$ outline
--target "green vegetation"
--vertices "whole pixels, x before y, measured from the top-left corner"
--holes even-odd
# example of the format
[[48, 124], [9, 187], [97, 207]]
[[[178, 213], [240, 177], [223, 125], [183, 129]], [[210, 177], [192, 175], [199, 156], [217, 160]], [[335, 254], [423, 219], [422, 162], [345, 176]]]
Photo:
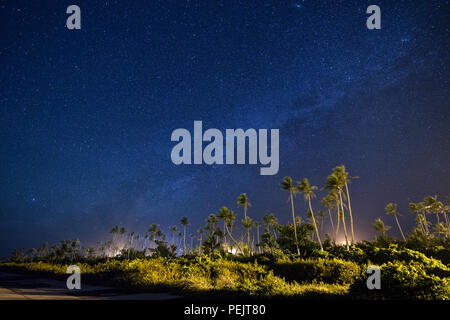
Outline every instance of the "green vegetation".
[[[82, 247], [78, 239], [64, 241], [51, 247], [45, 243], [38, 249], [31, 248], [27, 253], [17, 249], [11, 257], [0, 262], [0, 270], [15, 272], [29, 272], [65, 278], [67, 265], [76, 264], [81, 268], [84, 281], [135, 290], [162, 290], [184, 295], [240, 295], [260, 297], [383, 299], [450, 299], [450, 227], [447, 214], [450, 206], [450, 197], [443, 203], [435, 196], [426, 196], [422, 202], [410, 203], [410, 211], [415, 215], [416, 227], [407, 235], [401, 227], [397, 205], [393, 203], [386, 204], [385, 213], [393, 217], [401, 235], [400, 241], [389, 236], [390, 228], [379, 217], [372, 226], [380, 235], [373, 241], [356, 241], [356, 226], [351, 206], [349, 186], [352, 179], [344, 166], [337, 166], [328, 177], [322, 189], [310, 184], [306, 177], [295, 184], [290, 176], [282, 179], [281, 188], [289, 193], [289, 202], [283, 210], [287, 213], [282, 217], [293, 222], [282, 225], [273, 213], [265, 214], [261, 223], [248, 216], [249, 198], [245, 192], [238, 196], [237, 205], [243, 208], [240, 218], [241, 224], [236, 225], [237, 213], [224, 206], [207, 217], [205, 226], [197, 230], [197, 240], [191, 230], [189, 244], [186, 240], [190, 226], [188, 217], [181, 217], [179, 226], [170, 227], [169, 241], [158, 224], [153, 223], [144, 235], [126, 231], [124, 227], [114, 226], [111, 231], [111, 239], [100, 243], [95, 247]], [[366, 271], [369, 265], [378, 265], [381, 271], [381, 290], [368, 290], [366, 284], [368, 275]], [[294, 198], [298, 192], [303, 193], [305, 201], [305, 219], [295, 214]], [[316, 190], [327, 190], [327, 194], [320, 201], [328, 216], [313, 201]], [[345, 245], [339, 245], [340, 231], [344, 233]], [[326, 219], [329, 225], [324, 228]]]

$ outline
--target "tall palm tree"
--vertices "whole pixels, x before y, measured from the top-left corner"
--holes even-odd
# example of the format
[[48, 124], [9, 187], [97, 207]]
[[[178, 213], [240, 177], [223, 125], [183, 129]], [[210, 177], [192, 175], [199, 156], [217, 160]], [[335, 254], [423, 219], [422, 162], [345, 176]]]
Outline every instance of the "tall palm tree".
[[246, 218], [242, 220], [242, 222], [243, 226], [246, 231], [247, 235], [247, 244], [249, 252], [251, 253], [252, 249], [251, 247], [250, 236], [250, 231], [252, 227], [252, 220], [250, 217], [246, 217]]
[[388, 203], [385, 208], [386, 214], [391, 215], [393, 215], [395, 219], [401, 234], [404, 241], [406, 241], [406, 239], [403, 232], [401, 227], [399, 223], [397, 215], [398, 215], [397, 206], [396, 204], [392, 203]]
[[226, 249], [228, 247], [227, 242], [227, 240], [226, 235], [227, 237], [226, 228], [226, 220], [225, 220], [227, 212], [223, 210], [219, 210], [218, 214], [217, 216], [221, 219], [223, 220], [223, 226], [224, 244]]
[[178, 232], [178, 229], [176, 225], [175, 225], [171, 227], [171, 231], [172, 233], [171, 235], [170, 246], [172, 246], [175, 234]]
[[303, 180], [299, 182], [298, 183], [298, 188], [304, 195], [305, 201], [307, 201], [309, 205], [309, 210], [311, 214], [311, 216], [316, 233], [317, 238], [321, 249], [323, 252], [323, 248], [319, 232], [314, 213], [312, 209], [311, 200], [311, 198], [314, 198], [315, 196], [314, 190], [316, 190], [319, 188], [316, 186], [311, 186], [309, 181], [307, 178], [303, 178]]
[[112, 250], [110, 251], [113, 251], [112, 254], [115, 255], [114, 249], [115, 247], [116, 237], [119, 232], [119, 228], [116, 224], [116, 226], [114, 226], [110, 232], [113, 236], [112, 245]]
[[[338, 218], [342, 219], [343, 226], [347, 250], [349, 250], [349, 246], [348, 235], [346, 227], [344, 210], [343, 199], [342, 193], [343, 193], [344, 182], [341, 175], [334, 172], [328, 176], [326, 182], [325, 189], [335, 192], [336, 196], [336, 203], [338, 207]], [[338, 235], [339, 222], [338, 225], [336, 235], [336, 239]]]
[[344, 165], [342, 165], [334, 168], [334, 172], [339, 178], [342, 182], [345, 187], [348, 206], [348, 210], [350, 218], [352, 244], [356, 243], [355, 242], [354, 230], [353, 223], [353, 219], [349, 190], [348, 185], [351, 181], [351, 178], [358, 178], [356, 177], [352, 177], [350, 178], [348, 173], [346, 170]]
[[[327, 209], [329, 215], [331, 226], [333, 232], [331, 234], [335, 233], [334, 232], [334, 224], [333, 219], [331, 213], [331, 209], [333, 209], [336, 205], [335, 196], [334, 198], [332, 194], [328, 194], [327, 196], [323, 197], [321, 201], [322, 203]], [[335, 238], [334, 240], [336, 240]]]
[[186, 254], [186, 228], [189, 222], [188, 223], [188, 218], [185, 216], [181, 218], [180, 222], [183, 227], [184, 231], [183, 240], [183, 254]]
[[391, 228], [390, 226], [386, 226], [383, 221], [379, 218], [373, 223], [373, 225], [374, 229], [379, 232], [380, 232], [381, 236], [384, 237], [386, 236], [386, 232]]
[[202, 248], [202, 242], [203, 234], [204, 230], [201, 228], [200, 227], [197, 231], [198, 236], [199, 235], [198, 239], [199, 243], [198, 247], [199, 249], [199, 254], [203, 253], [201, 252]]
[[291, 177], [288, 176], [283, 179], [281, 183], [282, 187], [282, 189], [288, 191], [291, 203], [292, 212], [292, 216], [294, 228], [294, 233], [297, 252], [298, 255], [300, 255], [300, 251], [299, 249], [297, 233], [296, 222], [294, 210], [294, 205], [293, 198], [296, 194], [297, 191], [298, 193], [298, 186], [294, 186], [293, 182]]
[[247, 216], [247, 212], [248, 206], [251, 206], [251, 204], [250, 204], [247, 196], [246, 193], [241, 193], [238, 198], [237, 203], [240, 207], [244, 207], [244, 217], [246, 220]]

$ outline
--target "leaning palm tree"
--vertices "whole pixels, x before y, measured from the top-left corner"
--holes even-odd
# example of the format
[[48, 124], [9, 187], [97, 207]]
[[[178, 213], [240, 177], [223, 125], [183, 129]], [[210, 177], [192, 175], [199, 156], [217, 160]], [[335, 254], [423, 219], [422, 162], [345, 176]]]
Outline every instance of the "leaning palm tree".
[[332, 194], [329, 194], [323, 198], [322, 199], [321, 201], [323, 205], [327, 208], [330, 220], [332, 232], [332, 235], [334, 232], [334, 224], [333, 219], [331, 213], [331, 209], [332, 209], [336, 206], [336, 202], [335, 199]]
[[[343, 228], [345, 237], [346, 245], [347, 250], [349, 250], [349, 246], [348, 235], [346, 227], [344, 210], [343, 199], [342, 193], [343, 193], [344, 182], [341, 175], [337, 174], [333, 172], [333, 173], [328, 176], [326, 182], [325, 189], [333, 191], [336, 196], [336, 203], [338, 207], [338, 218], [342, 219]], [[336, 235], [336, 239], [338, 235], [339, 222], [338, 225]]]
[[350, 218], [351, 234], [352, 244], [356, 243], [355, 242], [354, 230], [353, 223], [353, 218], [349, 192], [348, 185], [351, 181], [352, 178], [358, 178], [356, 177], [349, 177], [349, 175], [347, 171], [346, 170], [344, 165], [342, 165], [334, 168], [333, 172], [339, 177], [345, 187], [346, 193], [346, 197], [348, 205], [348, 210]]
[[399, 223], [397, 215], [398, 215], [397, 206], [396, 204], [392, 203], [388, 203], [385, 208], [386, 214], [391, 215], [393, 215], [396, 221], [398, 227], [402, 236], [403, 240], [406, 241], [406, 239], [403, 232], [401, 227]]
[[283, 179], [281, 183], [282, 187], [282, 189], [288, 191], [291, 203], [292, 212], [292, 216], [294, 228], [294, 233], [297, 252], [298, 256], [300, 253], [298, 242], [297, 232], [295, 215], [294, 210], [294, 205], [293, 198], [296, 194], [298, 191], [298, 186], [294, 186], [293, 182], [291, 177], [288, 176]]
[[240, 251], [242, 254], [243, 252], [243, 251], [239, 244], [234, 238], [230, 230], [231, 229], [233, 228], [234, 222], [236, 218], [233, 211], [224, 206], [218, 212], [223, 211], [223, 214], [225, 222], [226, 231], [229, 237]]
[[423, 232], [428, 235], [429, 234], [429, 230], [428, 226], [429, 224], [426, 218], [426, 207], [424, 203], [422, 202], [418, 202], [420, 203], [409, 203], [409, 207], [411, 212], [417, 214], [417, 219], [419, 222]]
[[246, 193], [241, 193], [238, 198], [237, 203], [240, 207], [244, 207], [244, 217], [246, 220], [247, 216], [247, 210], [250, 205], [251, 207], [251, 205], [248, 200]]
[[315, 196], [314, 190], [316, 190], [319, 188], [316, 186], [311, 186], [309, 180], [305, 177], [302, 181], [298, 182], [298, 188], [304, 195], [305, 201], [307, 201], [309, 205], [309, 209], [315, 230], [317, 238], [318, 241], [322, 252], [323, 248], [319, 232], [314, 213], [312, 209], [311, 200], [311, 198], [314, 198]]
[[391, 228], [390, 226], [386, 226], [383, 221], [379, 218], [373, 223], [373, 227], [376, 231], [380, 232], [381, 236], [384, 237], [386, 236], [386, 232]]
[[188, 223], [188, 218], [185, 216], [181, 218], [180, 222], [183, 227], [184, 231], [183, 240], [183, 254], [186, 254], [186, 228], [189, 222]]

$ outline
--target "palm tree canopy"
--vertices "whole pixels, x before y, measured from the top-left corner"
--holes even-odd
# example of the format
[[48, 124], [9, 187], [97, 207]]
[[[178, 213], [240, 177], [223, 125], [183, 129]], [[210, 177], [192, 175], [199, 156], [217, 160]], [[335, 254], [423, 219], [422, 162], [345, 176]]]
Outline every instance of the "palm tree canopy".
[[386, 214], [391, 215], [396, 215], [398, 214], [397, 209], [397, 204], [392, 203], [388, 203], [385, 208], [385, 210]]
[[305, 199], [312, 198], [316, 197], [315, 196], [315, 192], [314, 194], [313, 190], [318, 190], [317, 186], [311, 186], [309, 181], [307, 178], [303, 178], [303, 180], [299, 182], [298, 183], [298, 190], [300, 190], [304, 195]]
[[240, 194], [237, 200], [237, 204], [240, 206], [251, 206], [251, 205], [248, 200], [248, 198], [246, 194], [247, 193], [243, 193], [241, 194]]
[[298, 190], [298, 187], [296, 186], [294, 186], [292, 178], [289, 176], [285, 176], [281, 183], [282, 189], [288, 191], [293, 194], [295, 195]]
[[181, 225], [186, 226], [187, 226], [189, 222], [188, 223], [188, 219], [185, 215], [184, 217], [182, 217], [180, 221]]
[[391, 230], [391, 226], [386, 226], [383, 221], [379, 218], [373, 223], [373, 225], [374, 229], [384, 235], [390, 228]]
[[342, 190], [343, 187], [345, 183], [342, 179], [342, 176], [339, 175], [333, 172], [333, 173], [328, 176], [326, 180], [326, 183], [324, 188], [330, 190], [338, 190], [336, 191]]
[[249, 217], [244, 218], [246, 219], [242, 219], [242, 221], [244, 228], [248, 229], [252, 227], [252, 219]]
[[263, 223], [269, 226], [273, 226], [277, 224], [278, 222], [277, 218], [275, 217], [273, 213], [269, 213], [271, 214], [265, 214], [263, 217]]

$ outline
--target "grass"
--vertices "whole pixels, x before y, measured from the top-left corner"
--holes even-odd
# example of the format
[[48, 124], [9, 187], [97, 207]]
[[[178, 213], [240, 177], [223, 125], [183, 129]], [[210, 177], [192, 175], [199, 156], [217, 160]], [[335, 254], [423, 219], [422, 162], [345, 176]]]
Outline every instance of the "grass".
[[[288, 282], [284, 278], [274, 275], [272, 270], [265, 266], [254, 263], [244, 263], [222, 259], [218, 260], [212, 260], [207, 257], [197, 257], [193, 259], [176, 258], [168, 259], [160, 258], [156, 259], [112, 260], [91, 265], [84, 263], [77, 264], [81, 270], [83, 281], [92, 284], [96, 284], [116, 286], [126, 291], [149, 291], [167, 292], [188, 297], [239, 297], [268, 298], [272, 297], [283, 298], [328, 298], [332, 299], [342, 297], [348, 292], [348, 284], [310, 283], [299, 283], [295, 281]], [[28, 262], [22, 263], [12, 262], [0, 263], [0, 270], [9, 272], [30, 273], [36, 275], [63, 279], [67, 278], [66, 269], [68, 265], [39, 262]]]

